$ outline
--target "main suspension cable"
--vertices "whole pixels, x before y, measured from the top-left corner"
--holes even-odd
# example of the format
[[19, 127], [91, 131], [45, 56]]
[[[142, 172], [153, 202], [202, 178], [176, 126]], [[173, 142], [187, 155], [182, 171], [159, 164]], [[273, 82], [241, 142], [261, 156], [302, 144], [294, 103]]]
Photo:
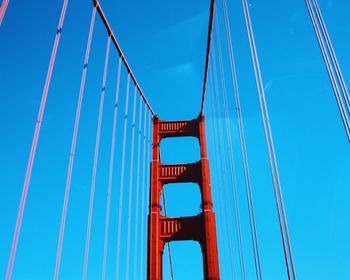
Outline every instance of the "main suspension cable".
[[122, 58], [124, 65], [126, 68], [134, 83], [138, 90], [138, 91], [146, 104], [152, 115], [156, 115], [155, 114], [147, 99], [140, 86], [126, 59], [126, 58], [115, 36], [111, 27], [110, 26], [106, 17], [98, 0], [93, 0], [93, 3], [97, 10], [109, 35], [110, 35], [113, 42], [118, 52], [120, 57]]
[[[282, 192], [277, 163], [271, 129], [263, 84], [255, 41], [247, 0], [242, 0], [242, 3], [245, 20], [248, 36], [254, 71], [260, 105], [266, 141], [273, 184], [277, 211], [284, 253], [288, 277], [290, 280], [290, 273], [291, 273], [294, 279], [296, 279], [294, 264], [287, 222]], [[290, 265], [292, 271], [290, 271]]]
[[[6, 280], [11, 279], [17, 250], [18, 242], [21, 230], [22, 223], [24, 211], [26, 203], [28, 191], [29, 186], [36, 153], [37, 146], [40, 134], [40, 131], [44, 113], [48, 93], [57, 52], [61, 35], [66, 12], [68, 3], [68, 0], [64, 0], [59, 20], [58, 27], [56, 33], [46, 77], [45, 83], [43, 91], [39, 110], [34, 133], [29, 157], [27, 165], [26, 173], [24, 182], [18, 211], [17, 216], [15, 228], [13, 236], [11, 248], [6, 273]], [[5, 12], [5, 7], [3, 3], [2, 8], [2, 14], [6, 13]]]
[[100, 104], [97, 129], [94, 156], [93, 165], [91, 186], [89, 207], [88, 214], [88, 221], [86, 235], [86, 239], [84, 259], [83, 274], [82, 279], [85, 280], [87, 276], [88, 265], [91, 235], [92, 219], [93, 214], [94, 198], [96, 182], [97, 166], [98, 162], [99, 150], [100, 139], [104, 105], [104, 100], [106, 85], [106, 80], [108, 71], [108, 67], [110, 47], [111, 38], [108, 36], [106, 51], [104, 68], [103, 77], [102, 87], [100, 99]]
[[207, 41], [206, 56], [205, 66], [204, 73], [204, 78], [202, 96], [200, 114], [201, 116], [203, 113], [205, 98], [207, 82], [209, 67], [210, 57], [210, 53], [212, 37], [212, 31], [214, 20], [215, 0], [211, 0], [209, 16], [208, 33]]

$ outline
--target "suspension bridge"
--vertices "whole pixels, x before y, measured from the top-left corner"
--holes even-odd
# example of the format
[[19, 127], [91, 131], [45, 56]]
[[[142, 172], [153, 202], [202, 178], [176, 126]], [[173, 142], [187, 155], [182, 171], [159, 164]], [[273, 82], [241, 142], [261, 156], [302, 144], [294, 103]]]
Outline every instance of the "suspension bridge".
[[[350, 97], [346, 82], [350, 67], [341, 52], [336, 54], [340, 42], [349, 45], [348, 39], [339, 40], [333, 36], [323, 12], [327, 8], [322, 1], [309, 0], [286, 4], [285, 9], [268, 4], [276, 9], [263, 14], [261, 23], [254, 17], [265, 5], [246, 0], [238, 1], [217, 0], [159, 4], [158, 14], [152, 4], [132, 3], [114, 13], [116, 3], [94, 1], [87, 3], [63, 1], [59, 3], [38, 5], [3, 0], [0, 10], [2, 124], [1, 165], [1, 236], [0, 275], [6, 279], [297, 279], [346, 279], [350, 274], [348, 266], [350, 244], [347, 237], [350, 231], [346, 221], [349, 211], [347, 204], [350, 160]], [[158, 15], [164, 25], [180, 21], [172, 9], [185, 10], [181, 23], [170, 27], [150, 38], [147, 33], [123, 33], [123, 30], [153, 30]], [[282, 28], [284, 16], [294, 4], [300, 9], [289, 17], [287, 32]], [[166, 52], [170, 65], [159, 61]], [[287, 33], [288, 40], [279, 39], [278, 32]], [[301, 47], [296, 34], [305, 36]], [[276, 49], [262, 43], [270, 40]], [[277, 70], [266, 67], [274, 61]]]

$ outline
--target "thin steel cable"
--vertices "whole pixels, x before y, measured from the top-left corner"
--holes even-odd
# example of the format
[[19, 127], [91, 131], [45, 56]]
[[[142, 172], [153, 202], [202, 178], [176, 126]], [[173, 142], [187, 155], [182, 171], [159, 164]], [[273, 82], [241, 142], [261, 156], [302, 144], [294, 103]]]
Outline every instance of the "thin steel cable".
[[100, 140], [103, 114], [104, 104], [104, 100], [106, 85], [106, 80], [108, 71], [108, 67], [110, 47], [111, 39], [108, 35], [105, 59], [102, 87], [100, 99], [100, 104], [97, 129], [94, 156], [93, 165], [91, 186], [89, 206], [88, 215], [88, 219], [86, 235], [86, 239], [84, 259], [83, 272], [82, 279], [85, 280], [87, 276], [88, 265], [90, 248], [92, 219], [93, 214], [94, 198], [96, 182], [96, 178], [98, 161]]
[[135, 211], [135, 220], [134, 241], [134, 250], [133, 271], [133, 279], [135, 280], [137, 279], [136, 275], [137, 271], [137, 260], [138, 262], [137, 253], [139, 248], [138, 247], [138, 237], [139, 229], [138, 229], [140, 205], [139, 201], [140, 183], [140, 166], [141, 150], [141, 146], [142, 116], [142, 106], [143, 104], [141, 99], [140, 98], [139, 106], [139, 110], [138, 131], [138, 138], [137, 143], [138, 141], [137, 154], [137, 162], [136, 183], [136, 195], [135, 202], [136, 206]]
[[115, 100], [112, 131], [111, 148], [110, 156], [109, 173], [107, 192], [106, 215], [105, 225], [104, 244], [104, 249], [102, 265], [102, 280], [104, 280], [106, 275], [106, 270], [108, 251], [109, 228], [110, 216], [111, 193], [112, 193], [113, 172], [115, 153], [115, 145], [117, 125], [118, 114], [119, 102], [120, 80], [121, 72], [121, 63], [122, 61], [120, 57], [119, 59], [117, 77], [116, 91]]
[[119, 275], [120, 257], [121, 237], [122, 221], [123, 203], [124, 181], [125, 164], [126, 142], [127, 134], [128, 112], [128, 103], [129, 99], [130, 81], [130, 76], [128, 73], [127, 82], [126, 92], [125, 111], [124, 121], [123, 142], [122, 149], [121, 168], [120, 187], [119, 200], [118, 221], [117, 243], [116, 265], [116, 279], [119, 279]]
[[9, 0], [3, 0], [2, 4], [0, 8], [0, 25], [1, 27], [2, 22], [8, 6], [9, 2]]
[[129, 279], [130, 259], [130, 252], [131, 222], [132, 208], [133, 182], [134, 160], [135, 129], [136, 121], [136, 99], [137, 87], [135, 87], [134, 90], [133, 110], [132, 125], [131, 147], [130, 152], [130, 165], [129, 186], [128, 208], [127, 219], [127, 236], [126, 247], [127, 245], [126, 254], [126, 276], [125, 274], [126, 279]]
[[[207, 117], [207, 125], [206, 127], [208, 131], [208, 135], [213, 137], [208, 137], [208, 141], [210, 141], [209, 147], [215, 147], [214, 139], [215, 135], [213, 125], [213, 121], [208, 120], [213, 118], [213, 112], [211, 99], [212, 85], [212, 78], [211, 67], [208, 73], [207, 96], [208, 96], [205, 101], [204, 112]], [[217, 182], [217, 177], [215, 171], [213, 171], [217, 168], [212, 168], [211, 179], [211, 183], [213, 194], [213, 199], [217, 214], [218, 217], [222, 217], [221, 209], [221, 205], [217, 188], [219, 185]], [[225, 246], [222, 236], [223, 236], [222, 231], [221, 218], [216, 219], [217, 227], [218, 240], [219, 252], [220, 248]], [[213, 167], [217, 167], [216, 157], [212, 153], [212, 149], [208, 150], [209, 157]], [[224, 264], [226, 263], [222, 262]]]
[[322, 54], [324, 60], [326, 65], [327, 69], [337, 101], [339, 109], [340, 109], [344, 124], [347, 128], [349, 124], [349, 120], [347, 118], [345, 109], [342, 98], [341, 98], [340, 94], [340, 90], [336, 81], [336, 78], [333, 69], [331, 61], [329, 56], [330, 54], [327, 50], [325, 43], [325, 39], [320, 28], [321, 23], [319, 21], [316, 16], [316, 14], [312, 7], [310, 0], [306, 0], [306, 2], [310, 17], [312, 21], [313, 25], [318, 41]]
[[70, 155], [67, 174], [65, 190], [61, 219], [59, 235], [56, 256], [54, 276], [54, 280], [57, 280], [59, 275], [62, 252], [62, 249], [64, 237], [67, 212], [71, 183], [72, 173], [74, 162], [77, 137], [79, 128], [80, 118], [86, 78], [88, 66], [91, 44], [93, 33], [96, 11], [95, 7], [93, 9], [90, 24], [86, 50], [81, 80], [78, 100], [75, 119], [74, 127], [71, 145]]
[[[221, 233], [224, 238], [221, 240], [226, 240], [227, 230], [228, 229], [224, 226], [228, 224], [223, 221], [224, 213], [223, 208], [224, 204], [223, 199], [221, 188], [222, 184], [221, 182], [222, 176], [220, 176], [220, 166], [219, 161], [220, 163], [219, 157], [217, 152], [215, 152], [215, 156], [213, 157], [214, 161], [214, 166], [216, 170], [216, 176], [213, 176], [216, 178], [217, 192], [219, 200], [219, 211], [221, 214], [218, 218], [219, 222], [219, 226], [221, 229]], [[214, 112], [215, 108], [214, 107], [215, 103], [213, 94], [215, 93], [217, 87], [214, 82], [214, 75], [212, 71], [209, 71], [209, 75], [211, 80], [212, 88], [212, 94], [209, 95], [209, 100], [210, 98], [209, 104], [212, 104], [211, 109], [211, 117], [213, 121], [212, 124], [212, 131], [214, 147], [218, 147], [218, 142], [217, 137], [218, 133], [217, 128], [214, 124], [215, 117]], [[222, 247], [224, 263], [223, 261], [223, 268], [225, 275], [230, 275], [228, 272], [228, 251], [227, 253], [228, 247], [224, 244]], [[233, 271], [233, 279], [236, 279], [236, 273], [234, 268]], [[211, 57], [212, 62], [214, 57]]]
[[312, 21], [314, 28], [318, 41], [321, 51], [323, 58], [325, 62], [328, 73], [336, 99], [337, 103], [348, 138], [350, 142], [350, 124], [348, 116], [345, 107], [340, 91], [331, 63], [326, 47], [319, 25], [317, 23], [316, 15], [311, 5], [310, 1], [306, 0], [306, 2], [310, 17]]
[[[253, 197], [251, 185], [249, 166], [246, 145], [244, 128], [240, 102], [240, 98], [236, 70], [235, 62], [233, 52], [231, 33], [230, 29], [228, 12], [226, 0], [222, 0], [222, 4], [224, 15], [226, 35], [226, 39], [228, 47], [229, 56], [230, 64], [231, 80], [232, 80], [234, 96], [236, 108], [236, 114], [238, 125], [239, 131], [239, 135], [241, 150], [244, 173], [245, 185], [248, 205], [249, 219], [250, 224], [251, 234], [254, 256], [254, 260], [256, 275], [257, 279], [262, 279], [262, 274], [260, 258], [258, 238], [256, 227], [255, 215]], [[226, 103], [226, 107], [228, 107], [227, 102]]]
[[[227, 206], [223, 208], [227, 211], [225, 211], [225, 215], [222, 216], [226, 218], [224, 222], [226, 226], [228, 234], [229, 254], [231, 266], [231, 269], [234, 269], [235, 266], [233, 250], [233, 235], [231, 225], [233, 220], [231, 214], [232, 213], [231, 206], [228, 200], [228, 191], [227, 172], [226, 165], [227, 161], [226, 156], [224, 149], [223, 132], [221, 118], [222, 118], [221, 109], [221, 102], [219, 94], [219, 83], [217, 75], [218, 75], [217, 62], [215, 48], [213, 48], [212, 55], [212, 59], [214, 75], [214, 105], [216, 106], [215, 110], [217, 122], [218, 130], [218, 144], [220, 144], [215, 147], [220, 147], [220, 155], [221, 168], [219, 168], [222, 174], [223, 184], [222, 193], [224, 201], [222, 202]], [[232, 184], [235, 185], [235, 181], [233, 181]], [[216, 28], [218, 25], [216, 23]]]
[[345, 109], [343, 101], [340, 95], [340, 90], [336, 81], [336, 79], [332, 68], [331, 65], [330, 59], [327, 52], [325, 44], [322, 38], [321, 32], [317, 23], [316, 17], [313, 10], [312, 9], [311, 4], [308, 0], [306, 1], [308, 9], [314, 28], [319, 44], [321, 51], [323, 57], [325, 62], [329, 77], [330, 77], [331, 83], [341, 115], [344, 126], [349, 139], [350, 139], [350, 126], [348, 118]]
[[[276, 157], [275, 153], [273, 140], [269, 118], [262, 78], [256, 47], [247, 0], [242, 0], [244, 14], [252, 58], [259, 97], [260, 106], [264, 127], [265, 135], [269, 157], [271, 173], [273, 181], [276, 204], [277, 209], [284, 252], [288, 276], [290, 279], [290, 273], [289, 262], [290, 262], [293, 278], [296, 279], [294, 264], [287, 221], [284, 204]], [[285, 243], [287, 243], [287, 249]]]
[[[148, 138], [147, 140], [148, 144], [147, 151], [147, 184], [145, 185], [149, 186], [147, 188], [146, 197], [150, 197], [150, 179], [151, 158], [152, 144], [151, 140], [152, 134], [151, 127], [152, 121], [151, 123], [152, 118], [150, 113], [147, 119], [148, 121], [148, 130], [147, 134]], [[145, 236], [146, 238], [147, 241], [148, 239], [148, 228], [147, 228]]]
[[326, 43], [337, 75], [338, 80], [342, 89], [348, 112], [349, 114], [350, 112], [350, 98], [348, 90], [341, 70], [335, 51], [331, 40], [324, 20], [317, 0], [313, 0], [314, 7], [323, 33], [325, 40], [326, 38]]
[[147, 223], [147, 220], [145, 221], [145, 215], [146, 217], [145, 208], [145, 203], [146, 205], [145, 199], [147, 199], [146, 192], [145, 188], [149, 186], [146, 185], [146, 169], [147, 171], [146, 155], [147, 125], [146, 127], [147, 121], [147, 113], [146, 106], [144, 112], [143, 133], [143, 154], [142, 181], [142, 185], [141, 206], [141, 228], [140, 249], [140, 256], [139, 254], [140, 264], [139, 271], [142, 276], [143, 266], [143, 262], [145, 237], [146, 233], [145, 232], [145, 222]]
[[23, 216], [27, 198], [28, 190], [30, 182], [37, 146], [40, 134], [40, 131], [44, 113], [49, 88], [50, 84], [55, 61], [58, 48], [64, 20], [68, 3], [68, 0], [65, 0], [62, 7], [57, 30], [54, 42], [49, 64], [42, 96], [33, 137], [32, 144], [28, 161], [25, 178], [24, 182], [17, 216], [15, 229], [13, 236], [6, 274], [6, 280], [11, 279], [17, 250], [18, 242], [20, 234], [22, 224]]
[[242, 0], [243, 8], [246, 24], [248, 36], [252, 58], [255, 77], [258, 93], [264, 129], [267, 148], [269, 157], [269, 161], [274, 190], [275, 199], [278, 217], [279, 225], [281, 236], [283, 248], [286, 267], [288, 278], [290, 280], [290, 270], [287, 249], [286, 247], [285, 234], [281, 214], [280, 203], [278, 198], [278, 194], [275, 170], [274, 166], [272, 153], [271, 146], [270, 137], [266, 120], [266, 108], [263, 99], [262, 91], [264, 90], [262, 80], [260, 73], [260, 67], [257, 58], [254, 38], [251, 33], [252, 33], [248, 6], [246, 2]]
[[[216, 34], [218, 55], [219, 69], [220, 76], [222, 89], [222, 97], [225, 122], [226, 126], [226, 134], [228, 150], [229, 163], [230, 167], [230, 172], [232, 184], [232, 189], [234, 205], [235, 220], [239, 253], [240, 266], [241, 272], [241, 278], [246, 279], [245, 265], [244, 260], [243, 246], [241, 229], [240, 214], [238, 199], [237, 183], [236, 180], [234, 159], [233, 154], [233, 150], [230, 124], [228, 111], [227, 100], [227, 93], [226, 86], [224, 69], [223, 64], [223, 58], [220, 39], [220, 30], [218, 24], [216, 24]], [[224, 155], [223, 148], [223, 144], [222, 147], [222, 152]], [[223, 174], [226, 174], [225, 170]]]
[[[226, 223], [224, 223], [222, 218], [224, 215], [223, 204], [224, 206], [221, 189], [222, 184], [221, 182], [222, 176], [219, 175], [219, 158], [217, 153], [214, 148], [214, 153], [213, 159], [214, 167], [213, 178], [215, 179], [213, 183], [216, 184], [217, 194], [219, 201], [218, 205], [219, 213], [222, 214], [218, 216], [218, 222], [221, 235], [219, 242], [221, 241], [221, 245], [223, 254], [222, 271], [223, 269], [225, 275], [230, 275], [228, 272], [228, 266], [227, 262], [228, 258], [228, 248], [224, 241], [224, 236], [227, 236], [225, 227]], [[209, 98], [208, 103], [208, 107], [212, 121], [212, 131], [211, 135], [213, 135], [212, 139], [213, 147], [217, 147], [218, 146], [217, 142], [217, 127], [214, 126], [214, 122], [215, 118], [214, 111], [215, 111], [214, 104], [215, 104], [213, 95], [214, 89], [214, 80], [212, 67], [208, 73], [210, 83], [207, 84], [210, 86]], [[213, 61], [213, 55], [211, 52], [210, 56], [211, 56], [210, 60]], [[234, 273], [234, 280], [236, 277]]]
[[[167, 245], [169, 258], [169, 262], [171, 275], [171, 279], [174, 280], [174, 274], [172, 258], [170, 242], [168, 242]], [[164, 212], [165, 216], [167, 216], [166, 203], [165, 190], [163, 187], [162, 196], [163, 204], [164, 208]]]

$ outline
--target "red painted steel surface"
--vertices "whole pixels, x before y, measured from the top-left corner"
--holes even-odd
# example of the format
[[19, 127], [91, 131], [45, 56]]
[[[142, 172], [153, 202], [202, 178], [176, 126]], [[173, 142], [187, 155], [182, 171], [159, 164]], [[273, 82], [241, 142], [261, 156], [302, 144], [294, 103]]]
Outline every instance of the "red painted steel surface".
[[[177, 240], [193, 240], [199, 242], [202, 250], [203, 260], [204, 278], [209, 280], [220, 280], [219, 269], [215, 219], [212, 200], [209, 169], [209, 162], [207, 158], [205, 136], [205, 123], [204, 116], [200, 115], [198, 119], [187, 121], [160, 121], [156, 115], [153, 119], [153, 128], [152, 151], [151, 176], [148, 236], [147, 271], [147, 280], [162, 280], [162, 257], [165, 243]], [[168, 183], [179, 183], [182, 182], [196, 182], [200, 187], [202, 203], [202, 211], [198, 216], [169, 218], [161, 215], [160, 197], [163, 186]], [[183, 164], [161, 164], [160, 159], [160, 140], [167, 137], [181, 137], [183, 136], [193, 136], [199, 139], [201, 159], [197, 163]]]

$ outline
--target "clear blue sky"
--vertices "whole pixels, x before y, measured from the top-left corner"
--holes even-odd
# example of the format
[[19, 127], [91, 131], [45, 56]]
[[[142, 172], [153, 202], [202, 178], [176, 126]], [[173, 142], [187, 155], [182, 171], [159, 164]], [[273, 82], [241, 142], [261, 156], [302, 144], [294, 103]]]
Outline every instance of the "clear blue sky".
[[[298, 279], [350, 279], [350, 229], [349, 220], [350, 150], [327, 74], [304, 1], [251, 1], [250, 8], [262, 70], [281, 177]], [[198, 116], [201, 95], [208, 21], [209, 1], [140, 1], [115, 1], [101, 0], [101, 4], [139, 82], [154, 109], [162, 119], [189, 119]], [[62, 3], [43, 1], [32, 2], [12, 0], [9, 4], [3, 23], [0, 27], [0, 226], [0, 277], [4, 277], [37, 113]], [[17, 255], [13, 279], [27, 280], [51, 279], [53, 274], [60, 218], [73, 124], [92, 6], [91, 1], [70, 1], [68, 8], [54, 71], [28, 197]], [[264, 278], [275, 280], [286, 279], [265, 144], [240, 0], [228, 1], [234, 48], [236, 58], [243, 113], [251, 171]], [[102, 78], [106, 36], [101, 21], [97, 18], [93, 40], [76, 155], [62, 260], [61, 279], [81, 279], [98, 105]], [[101, 271], [104, 221], [112, 115], [117, 63], [116, 51], [111, 51], [97, 180], [89, 271], [89, 279], [99, 279]], [[348, 20], [349, 1], [319, 0], [346, 82], [350, 85], [350, 24]], [[172, 245], [175, 279], [202, 279], [200, 249], [196, 243], [177, 243]], [[248, 279], [254, 279], [253, 260], [251, 247], [234, 107], [231, 103], [230, 118], [234, 135], [234, 144], [245, 253]], [[196, 186], [188, 184], [182, 188], [166, 186], [168, 212], [172, 216], [197, 214], [200, 208], [199, 192]], [[179, 142], [168, 140], [162, 144], [162, 160], [168, 163], [198, 160], [199, 153], [196, 141], [184, 139]], [[113, 188], [110, 241], [107, 279], [114, 279], [118, 192], [120, 171], [116, 170]], [[218, 236], [222, 279], [232, 279], [232, 271], [227, 265], [224, 242], [227, 238], [219, 225]], [[220, 177], [215, 172], [216, 166], [212, 165], [212, 176], [214, 200], [218, 223], [227, 221], [220, 215], [217, 192], [221, 186]], [[209, 156], [213, 164], [215, 155], [212, 130], [216, 120], [207, 115]], [[123, 72], [122, 77], [120, 112], [123, 112], [126, 78]], [[119, 128], [116, 157], [120, 158], [122, 132]], [[164, 256], [165, 279], [170, 279], [166, 255]], [[221, 1], [218, 1], [221, 33], [223, 33]], [[235, 265], [238, 272], [238, 258], [235, 250]], [[225, 69], [228, 74], [227, 53], [225, 55]], [[184, 196], [183, 188], [190, 190]], [[130, 178], [126, 174], [126, 187]]]

